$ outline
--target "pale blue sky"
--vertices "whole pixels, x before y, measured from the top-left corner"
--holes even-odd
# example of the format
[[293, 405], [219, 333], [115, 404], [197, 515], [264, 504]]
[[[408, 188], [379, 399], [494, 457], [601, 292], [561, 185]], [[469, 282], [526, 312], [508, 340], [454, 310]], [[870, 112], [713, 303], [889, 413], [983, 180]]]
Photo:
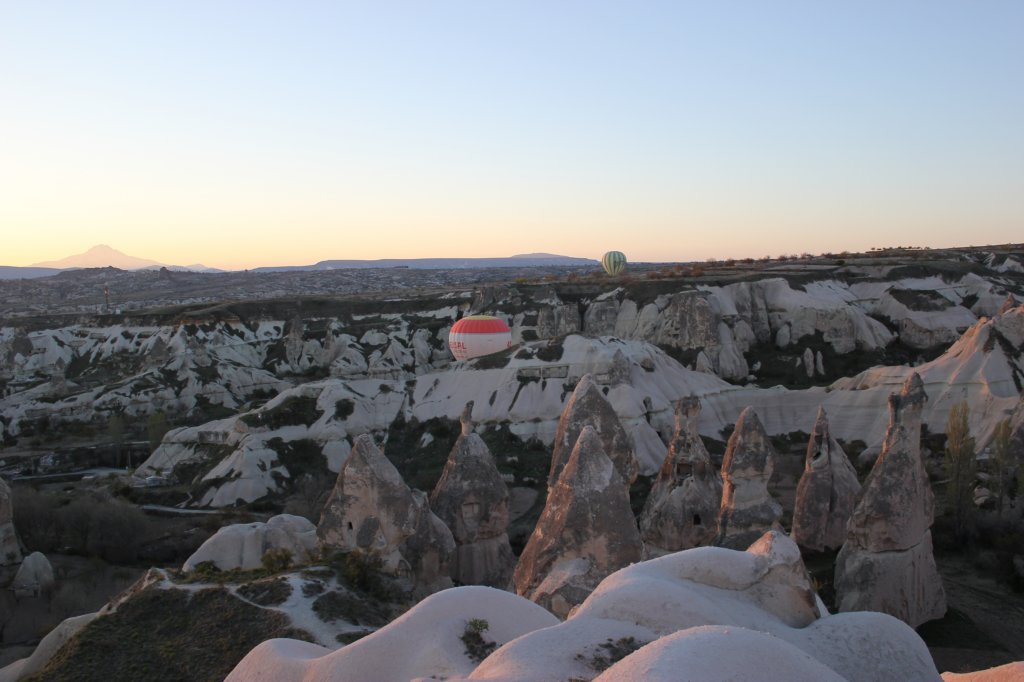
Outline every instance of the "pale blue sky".
[[505, 2], [22, 2], [0, 2], [0, 228], [5, 236], [0, 264], [20, 265], [58, 258], [102, 242], [144, 258], [227, 267], [306, 263], [328, 258], [506, 255], [540, 250], [594, 258], [615, 247], [635, 260], [690, 260], [906, 244], [941, 246], [1022, 241], [1024, 230], [1024, 2]]

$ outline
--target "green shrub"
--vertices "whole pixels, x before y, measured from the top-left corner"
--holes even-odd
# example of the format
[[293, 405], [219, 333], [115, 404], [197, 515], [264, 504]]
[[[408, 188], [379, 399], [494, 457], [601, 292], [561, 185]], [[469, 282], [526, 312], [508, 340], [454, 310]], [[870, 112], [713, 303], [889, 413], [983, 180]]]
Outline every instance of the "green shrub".
[[464, 632], [460, 638], [465, 646], [465, 653], [471, 660], [477, 663], [481, 662], [495, 650], [496, 646], [495, 642], [484, 640], [483, 633], [489, 629], [489, 622], [483, 619], [474, 618], [467, 622]]
[[292, 554], [288, 549], [282, 548], [271, 548], [261, 558], [261, 562], [265, 570], [272, 573], [278, 573], [286, 570], [292, 565]]

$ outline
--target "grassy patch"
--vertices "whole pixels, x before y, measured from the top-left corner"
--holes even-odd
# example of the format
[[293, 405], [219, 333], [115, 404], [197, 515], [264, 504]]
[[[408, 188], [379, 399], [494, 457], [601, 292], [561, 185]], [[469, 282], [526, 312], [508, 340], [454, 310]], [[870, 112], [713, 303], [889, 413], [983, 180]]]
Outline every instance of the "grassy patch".
[[[414, 419], [406, 422], [399, 413], [398, 418], [389, 426], [385, 454], [400, 472], [406, 482], [412, 488], [427, 491], [432, 490], [438, 480], [460, 430], [458, 422], [441, 418], [433, 418], [423, 422]], [[424, 434], [428, 434], [433, 438], [427, 445], [421, 445]]]
[[312, 608], [317, 617], [326, 622], [333, 622], [341, 620], [360, 626], [379, 627], [388, 623], [391, 615], [389, 610], [378, 601], [364, 598], [348, 591], [336, 590], [321, 595], [313, 603]]
[[633, 636], [616, 639], [609, 638], [598, 646], [596, 651], [588, 658], [581, 654], [577, 654], [576, 658], [598, 672], [606, 670], [619, 661], [646, 645], [648, 642], [639, 642]]
[[240, 418], [243, 422], [252, 427], [265, 427], [272, 430], [292, 425], [310, 425], [320, 418], [321, 413], [317, 406], [317, 398], [304, 396], [290, 396], [271, 409], [244, 415]]
[[249, 601], [262, 606], [276, 606], [282, 604], [291, 596], [293, 589], [289, 582], [284, 577], [247, 583], [238, 588], [237, 593]]
[[255, 645], [271, 638], [286, 637], [310, 641], [309, 634], [291, 627], [286, 615], [247, 604], [221, 588], [204, 589], [194, 593], [173, 589], [150, 588], [129, 599], [114, 614], [96, 619], [60, 650], [41, 672], [31, 678], [36, 682], [108, 682], [112, 680], [145, 680], [153, 682], [203, 681], [220, 682]]
[[267, 446], [276, 452], [279, 460], [287, 469], [291, 476], [291, 480], [294, 481], [307, 474], [314, 475], [330, 475], [327, 465], [327, 459], [323, 456], [321, 446], [311, 439], [301, 439], [290, 441], [285, 441], [280, 438], [274, 438], [267, 441]]
[[372, 633], [374, 630], [361, 630], [359, 631], [350, 631], [337, 634], [335, 638], [339, 644], [347, 645], [359, 640]]

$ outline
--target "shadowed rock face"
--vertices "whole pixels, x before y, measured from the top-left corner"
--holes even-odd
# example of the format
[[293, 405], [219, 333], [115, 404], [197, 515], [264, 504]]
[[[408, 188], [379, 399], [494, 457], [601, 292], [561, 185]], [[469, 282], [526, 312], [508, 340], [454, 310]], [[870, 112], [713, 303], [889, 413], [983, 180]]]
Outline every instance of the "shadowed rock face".
[[913, 627], [943, 615], [946, 609], [944, 590], [934, 562], [930, 530], [934, 511], [934, 499], [920, 453], [920, 431], [922, 406], [927, 399], [919, 375], [914, 373], [906, 381], [899, 395], [889, 396], [890, 422], [880, 455], [866, 481], [848, 526], [847, 539], [837, 558], [835, 583], [840, 611], [871, 610], [882, 611], [901, 619]]
[[697, 397], [688, 397], [675, 402], [675, 432], [664, 462], [658, 474], [639, 520], [640, 528], [648, 555], [654, 556], [712, 543], [718, 532], [718, 516], [722, 493], [722, 484], [719, 473], [712, 466], [709, 455], [698, 432], [698, 424], [701, 407]]
[[12, 491], [6, 482], [0, 477], [0, 566], [15, 564], [21, 561], [21, 554], [18, 543], [13, 522], [13, 508]]
[[424, 595], [451, 586], [450, 563], [456, 544], [449, 529], [430, 511], [425, 493], [410, 490], [399, 473], [374, 443], [370, 435], [362, 435], [356, 439], [352, 452], [341, 471], [323, 512], [317, 531], [320, 546], [325, 550], [338, 550], [357, 553], [381, 561], [381, 571], [405, 580], [414, 595]]
[[769, 530], [782, 530], [779, 521], [782, 515], [782, 508], [770, 495], [767, 486], [774, 470], [775, 453], [763, 426], [754, 410], [748, 407], [740, 415], [728, 443], [722, 467], [723, 490], [718, 521], [719, 529], [715, 544], [736, 549], [746, 548]]
[[18, 597], [31, 596], [38, 596], [52, 590], [55, 584], [54, 573], [50, 562], [42, 552], [34, 552], [25, 558], [18, 570], [13, 581], [10, 586]]
[[517, 564], [513, 578], [516, 592], [564, 618], [574, 606], [580, 604], [602, 579], [616, 570], [641, 559], [642, 543], [629, 505], [628, 488], [615, 466], [605, 453], [596, 429], [585, 426], [557, 482], [548, 495], [547, 504]]
[[845, 540], [847, 523], [853, 511], [860, 488], [856, 472], [845, 453], [830, 433], [824, 409], [820, 407], [808, 445], [804, 472], [798, 484], [793, 518], [792, 537], [803, 548], [814, 551], [839, 548]]
[[591, 376], [587, 374], [581, 378], [561, 415], [554, 440], [551, 467], [548, 480], [549, 489], [555, 485], [573, 450], [585, 426], [592, 426], [602, 442], [602, 449], [615, 465], [627, 488], [636, 478], [638, 473], [638, 465], [630, 439], [609, 402], [605, 398]]
[[472, 429], [470, 418], [473, 405], [470, 401], [462, 415], [462, 431], [450, 454], [440, 478], [430, 497], [431, 510], [451, 529], [457, 547], [452, 566], [451, 576], [456, 583], [483, 585], [504, 588], [509, 585], [515, 560], [507, 535], [509, 519], [509, 492], [485, 443]]

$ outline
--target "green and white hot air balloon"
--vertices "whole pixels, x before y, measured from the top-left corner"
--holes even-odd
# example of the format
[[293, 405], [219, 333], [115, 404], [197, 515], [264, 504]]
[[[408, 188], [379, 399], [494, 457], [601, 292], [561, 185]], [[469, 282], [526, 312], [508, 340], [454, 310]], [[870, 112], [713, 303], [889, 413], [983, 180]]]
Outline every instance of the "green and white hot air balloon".
[[602, 265], [607, 274], [612, 276], [620, 274], [625, 269], [626, 261], [625, 255], [619, 251], [610, 251], [605, 253], [601, 260]]

